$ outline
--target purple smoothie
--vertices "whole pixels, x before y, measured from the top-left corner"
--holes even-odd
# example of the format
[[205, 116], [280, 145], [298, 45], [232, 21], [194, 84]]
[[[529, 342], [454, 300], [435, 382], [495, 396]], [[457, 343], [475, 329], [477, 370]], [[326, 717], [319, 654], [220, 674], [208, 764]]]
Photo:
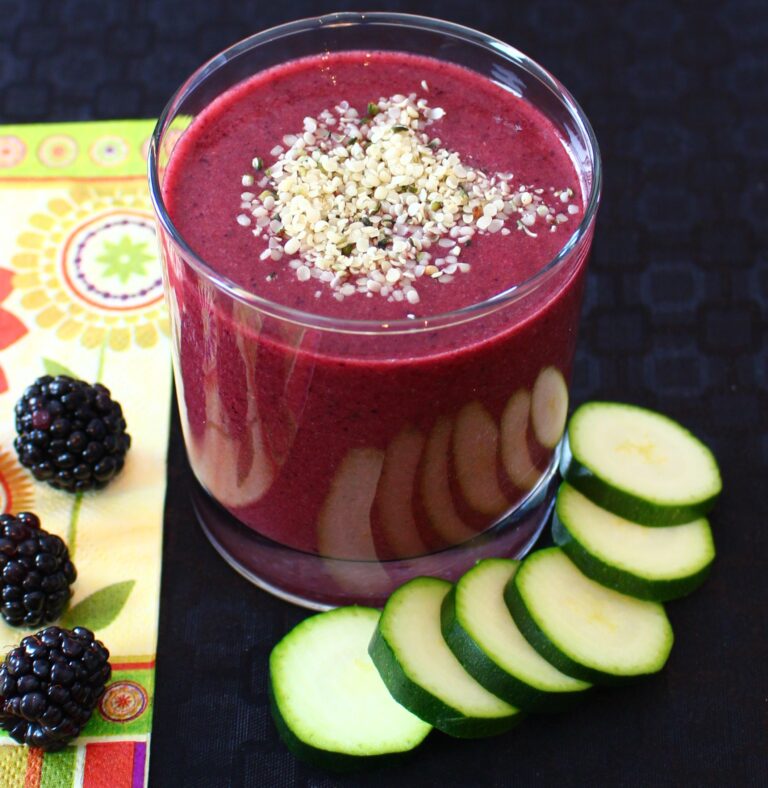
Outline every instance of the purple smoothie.
[[[567, 149], [550, 122], [531, 105], [474, 72], [424, 57], [390, 52], [347, 52], [294, 61], [261, 73], [223, 94], [199, 115], [176, 143], [163, 185], [164, 199], [172, 222], [194, 252], [214, 270], [244, 290], [300, 311], [342, 319], [390, 320], [415, 316], [411, 333], [352, 333], [321, 329], [275, 317], [222, 294], [165, 243], [169, 297], [174, 312], [176, 369], [185, 438], [192, 467], [203, 487], [238, 520], [260, 534], [292, 548], [341, 559], [404, 559], [463, 542], [494, 524], [525, 497], [548, 467], [564, 418], [589, 237], [526, 297], [449, 327], [430, 328], [430, 317], [480, 302], [530, 278], [552, 260], [578, 226], [583, 210], [582, 185]], [[243, 176], [255, 155], [266, 159], [285, 134], [302, 129], [302, 121], [343, 100], [362, 110], [380, 97], [416, 93], [446, 112], [432, 127], [444, 147], [459, 152], [463, 161], [486, 172], [512, 172], [515, 183], [533, 184], [549, 193], [570, 188], [576, 209], [555, 232], [541, 231], [534, 238], [521, 231], [477, 235], [462, 257], [472, 268], [446, 285], [426, 278], [419, 288], [421, 299], [417, 305], [356, 294], [339, 302], [315, 281], [300, 282], [284, 261], [259, 260], [267, 243], [237, 224]]]

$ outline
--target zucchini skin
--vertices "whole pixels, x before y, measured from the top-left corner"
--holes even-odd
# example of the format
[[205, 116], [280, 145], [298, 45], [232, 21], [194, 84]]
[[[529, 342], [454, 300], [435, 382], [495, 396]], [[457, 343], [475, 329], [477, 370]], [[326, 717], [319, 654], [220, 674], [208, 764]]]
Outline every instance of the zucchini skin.
[[617, 488], [605, 480], [575, 458], [570, 447], [569, 433], [566, 431], [560, 466], [560, 471], [562, 478], [584, 495], [603, 508], [626, 519], [639, 524], [655, 527], [684, 524], [704, 516], [712, 509], [720, 495], [719, 490], [707, 498], [691, 504], [671, 505], [650, 502], [631, 493]]
[[414, 750], [410, 750], [366, 756], [335, 752], [314, 747], [301, 740], [290, 728], [281, 714], [275, 695], [271, 680], [268, 684], [268, 690], [271, 713], [281, 739], [291, 753], [301, 761], [325, 770], [341, 773], [347, 773], [397, 764], [409, 757]]
[[441, 609], [441, 627], [444, 639], [467, 672], [486, 689], [507, 702], [525, 711], [546, 713], [560, 711], [571, 707], [590, 690], [589, 689], [573, 692], [548, 692], [533, 686], [506, 672], [489, 657], [462, 626], [456, 614], [456, 587], [454, 586], [444, 600]]
[[530, 613], [517, 586], [517, 580], [520, 575], [519, 570], [506, 586], [504, 593], [505, 601], [520, 631], [529, 642], [541, 655], [562, 672], [575, 678], [595, 684], [606, 686], [618, 686], [628, 684], [648, 674], [618, 675], [609, 673], [581, 664], [557, 647], [547, 636]]
[[602, 673], [589, 668], [574, 661], [554, 645], [544, 633], [530, 614], [518, 590], [513, 577], [504, 589], [504, 598], [508, 608], [522, 634], [535, 649], [548, 661], [560, 671], [575, 678], [594, 683], [604, 683], [604, 677]]
[[573, 534], [555, 510], [552, 522], [552, 536], [554, 541], [587, 577], [607, 587], [624, 594], [648, 601], [663, 602], [684, 597], [700, 586], [709, 574], [714, 557], [714, 551], [708, 564], [696, 572], [685, 577], [665, 579], [649, 579], [620, 568], [608, 564], [593, 555]]
[[448, 735], [459, 738], [478, 738], [500, 734], [516, 726], [524, 716], [521, 712], [511, 717], [481, 719], [467, 717], [412, 681], [400, 664], [378, 625], [369, 647], [369, 654], [381, 677], [394, 699], [416, 716]]

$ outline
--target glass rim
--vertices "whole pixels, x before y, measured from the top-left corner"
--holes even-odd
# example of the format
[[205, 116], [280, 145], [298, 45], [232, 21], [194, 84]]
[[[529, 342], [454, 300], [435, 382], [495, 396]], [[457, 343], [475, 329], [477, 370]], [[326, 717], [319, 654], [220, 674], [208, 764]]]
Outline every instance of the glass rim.
[[[149, 191], [156, 218], [184, 258], [197, 272], [234, 299], [267, 314], [312, 328], [352, 334], [391, 334], [424, 332], [468, 322], [519, 300], [534, 290], [560, 267], [591, 229], [599, 205], [602, 183], [602, 163], [598, 144], [594, 131], [581, 106], [556, 77], [518, 49], [492, 36], [459, 24], [421, 15], [390, 12], [338, 12], [330, 14], [305, 18], [275, 26], [246, 37], [223, 50], [196, 69], [173, 94], [159, 116], [150, 140], [148, 160]], [[164, 202], [158, 164], [161, 140], [182, 101], [221, 67], [233, 59], [263, 44], [289, 36], [318, 29], [368, 24], [399, 26], [443, 34], [501, 55], [525, 70], [552, 92], [576, 123], [578, 132], [585, 140], [592, 163], [592, 182], [581, 221], [553, 258], [525, 280], [482, 300], [457, 309], [417, 318], [375, 319], [351, 319], [319, 314], [287, 306], [247, 290], [216, 270], [191, 248], [171, 220]]]

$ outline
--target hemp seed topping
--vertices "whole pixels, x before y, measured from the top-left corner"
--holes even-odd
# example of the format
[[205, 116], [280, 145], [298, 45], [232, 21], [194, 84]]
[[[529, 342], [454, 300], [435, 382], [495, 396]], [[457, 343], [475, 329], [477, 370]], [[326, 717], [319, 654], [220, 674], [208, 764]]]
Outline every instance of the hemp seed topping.
[[[242, 194], [237, 223], [268, 242], [259, 259], [272, 263], [287, 255], [297, 280], [304, 282], [314, 279], [330, 287], [338, 301], [359, 292], [416, 305], [420, 299], [416, 284], [424, 276], [449, 284], [457, 273], [467, 273], [471, 266], [459, 258], [475, 234], [510, 233], [507, 222], [534, 239], [538, 224], [553, 231], [569, 218], [545, 201], [545, 190], [531, 185], [512, 186], [513, 173], [487, 174], [463, 162], [458, 153], [441, 147], [441, 140], [428, 134], [428, 128], [446, 114], [414, 94], [393, 96], [369, 103], [363, 116], [345, 100], [315, 117], [305, 117], [300, 132], [285, 135], [269, 152], [274, 161], [265, 169], [265, 161], [256, 155], [251, 162], [256, 174], [242, 175], [241, 186], [259, 186]], [[579, 209], [571, 200], [573, 190], [549, 188], [550, 195], [573, 216]]]

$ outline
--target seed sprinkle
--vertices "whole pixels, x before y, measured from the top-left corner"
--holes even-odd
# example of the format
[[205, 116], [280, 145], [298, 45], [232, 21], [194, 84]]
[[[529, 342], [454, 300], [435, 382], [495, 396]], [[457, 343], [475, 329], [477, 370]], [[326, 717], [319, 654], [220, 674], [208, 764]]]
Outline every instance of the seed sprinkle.
[[[446, 112], [414, 94], [396, 95], [369, 103], [363, 116], [345, 100], [315, 117], [304, 118], [302, 131], [287, 135], [269, 151], [274, 160], [265, 170], [265, 163], [258, 155], [252, 159], [252, 169], [262, 171], [261, 193], [243, 192], [237, 223], [269, 242], [260, 259], [272, 263], [287, 256], [298, 281], [315, 280], [330, 288], [338, 301], [358, 293], [417, 304], [420, 300], [416, 282], [424, 276], [449, 284], [456, 274], [470, 272], [471, 266], [459, 259], [475, 234], [510, 233], [509, 225], [535, 239], [537, 223], [554, 230], [569, 218], [546, 201], [545, 190], [529, 185], [512, 186], [513, 173], [488, 174], [463, 162], [457, 152], [441, 147], [441, 140], [429, 134], [429, 126], [443, 118]], [[573, 190], [549, 188], [550, 195], [560, 204], [571, 201]], [[255, 177], [250, 172], [241, 177], [242, 186], [252, 186]], [[570, 202], [567, 215], [573, 216], [579, 209]]]

